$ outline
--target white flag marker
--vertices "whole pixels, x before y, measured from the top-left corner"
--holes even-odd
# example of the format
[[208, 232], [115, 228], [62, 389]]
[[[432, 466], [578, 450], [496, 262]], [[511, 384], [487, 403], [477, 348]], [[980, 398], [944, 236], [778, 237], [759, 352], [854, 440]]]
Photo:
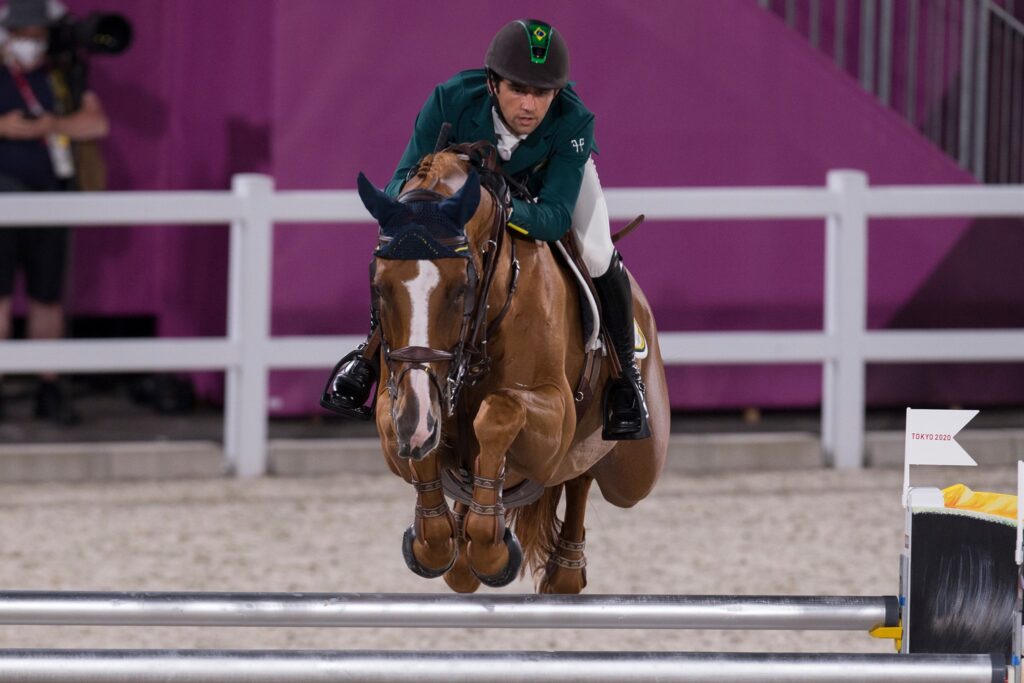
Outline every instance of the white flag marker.
[[906, 412], [905, 461], [903, 500], [904, 508], [908, 502], [910, 465], [965, 466], [977, 466], [976, 462], [953, 438], [978, 414], [978, 410], [917, 410], [908, 408]]

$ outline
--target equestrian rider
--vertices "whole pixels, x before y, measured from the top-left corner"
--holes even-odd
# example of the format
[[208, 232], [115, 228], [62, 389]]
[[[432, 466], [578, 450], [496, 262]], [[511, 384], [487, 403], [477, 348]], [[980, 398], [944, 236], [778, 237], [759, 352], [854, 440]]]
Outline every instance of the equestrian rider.
[[[629, 440], [649, 437], [644, 389], [634, 354], [634, 330], [631, 285], [619, 254], [613, 247], [607, 208], [591, 153], [597, 150], [593, 137], [594, 115], [585, 107], [569, 81], [569, 54], [562, 35], [549, 25], [529, 18], [508, 23], [494, 37], [485, 56], [485, 69], [466, 70], [437, 86], [417, 117], [413, 135], [385, 192], [397, 197], [410, 171], [422, 157], [434, 151], [441, 125], [451, 123], [451, 143], [489, 140], [496, 145], [506, 173], [527, 187], [536, 201], [513, 198], [508, 228], [536, 240], [556, 241], [571, 229], [584, 262], [594, 282], [605, 321], [623, 373], [605, 387], [604, 439]], [[350, 415], [364, 405], [379, 374], [375, 356], [356, 351], [341, 361], [329, 386], [330, 401], [324, 405]]]

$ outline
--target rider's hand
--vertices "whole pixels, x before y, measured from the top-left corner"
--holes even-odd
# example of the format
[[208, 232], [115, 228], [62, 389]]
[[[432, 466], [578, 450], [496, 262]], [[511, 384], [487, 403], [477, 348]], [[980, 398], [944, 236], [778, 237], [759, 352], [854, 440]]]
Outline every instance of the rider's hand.
[[52, 115], [48, 114], [38, 118], [27, 118], [20, 110], [14, 110], [0, 116], [0, 137], [18, 140], [29, 140], [43, 138], [53, 130], [55, 119]]

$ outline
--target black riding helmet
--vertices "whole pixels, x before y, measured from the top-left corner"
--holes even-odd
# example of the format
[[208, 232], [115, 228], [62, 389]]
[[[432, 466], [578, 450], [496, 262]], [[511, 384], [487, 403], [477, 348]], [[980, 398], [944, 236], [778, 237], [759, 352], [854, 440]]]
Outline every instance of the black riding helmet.
[[488, 49], [485, 58], [485, 68], [504, 79], [527, 86], [542, 89], [562, 89], [569, 83], [569, 56], [566, 44], [560, 33], [548, 24], [534, 19], [523, 19], [510, 22], [497, 32]]

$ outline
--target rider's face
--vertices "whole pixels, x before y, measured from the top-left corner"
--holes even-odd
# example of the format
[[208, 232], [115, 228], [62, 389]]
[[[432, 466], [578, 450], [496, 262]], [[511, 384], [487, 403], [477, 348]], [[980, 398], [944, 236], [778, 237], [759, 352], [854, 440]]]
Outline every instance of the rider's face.
[[502, 79], [497, 82], [495, 93], [502, 115], [513, 133], [517, 135], [527, 135], [533, 132], [542, 122], [558, 92], [556, 89], [539, 89], [515, 83]]

